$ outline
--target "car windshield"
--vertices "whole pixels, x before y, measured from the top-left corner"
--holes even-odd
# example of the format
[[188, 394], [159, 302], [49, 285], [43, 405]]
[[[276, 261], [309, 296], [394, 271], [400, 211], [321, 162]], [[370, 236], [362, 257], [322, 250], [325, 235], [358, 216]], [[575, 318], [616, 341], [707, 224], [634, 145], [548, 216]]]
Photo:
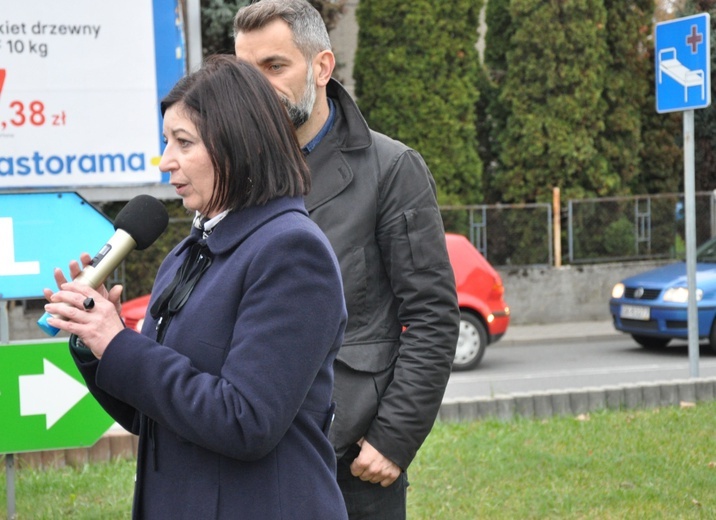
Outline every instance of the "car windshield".
[[713, 238], [701, 245], [697, 250], [697, 262], [706, 263], [716, 263], [716, 238]]

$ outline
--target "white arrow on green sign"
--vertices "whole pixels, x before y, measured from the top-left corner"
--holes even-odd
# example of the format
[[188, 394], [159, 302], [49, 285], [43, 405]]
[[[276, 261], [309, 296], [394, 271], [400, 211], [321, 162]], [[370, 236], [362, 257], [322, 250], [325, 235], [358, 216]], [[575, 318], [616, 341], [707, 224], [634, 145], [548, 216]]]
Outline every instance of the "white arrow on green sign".
[[15, 343], [0, 346], [0, 414], [2, 421], [0, 432], [0, 453], [16, 453], [92, 446], [114, 423], [90, 394], [69, 353], [67, 339], [29, 343]]

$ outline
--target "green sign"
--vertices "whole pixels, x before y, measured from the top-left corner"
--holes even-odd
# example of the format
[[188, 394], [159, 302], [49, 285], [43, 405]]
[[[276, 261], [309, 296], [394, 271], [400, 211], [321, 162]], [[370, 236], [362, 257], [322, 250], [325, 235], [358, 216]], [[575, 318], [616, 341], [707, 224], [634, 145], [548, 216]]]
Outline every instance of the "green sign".
[[0, 414], [2, 425], [0, 429], [0, 453], [16, 453], [92, 446], [115, 422], [100, 406], [89, 392], [69, 352], [68, 340], [32, 342], [0, 345]]

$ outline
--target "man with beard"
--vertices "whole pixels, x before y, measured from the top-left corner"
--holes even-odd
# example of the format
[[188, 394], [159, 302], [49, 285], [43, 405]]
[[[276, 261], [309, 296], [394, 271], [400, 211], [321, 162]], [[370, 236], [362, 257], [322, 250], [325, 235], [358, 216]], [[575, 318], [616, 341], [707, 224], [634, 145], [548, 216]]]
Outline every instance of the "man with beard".
[[459, 319], [454, 278], [446, 249], [442, 222], [437, 205], [434, 180], [420, 154], [405, 145], [369, 129], [355, 102], [338, 82], [331, 78], [335, 63], [328, 34], [319, 13], [306, 0], [262, 0], [239, 10], [234, 20], [235, 54], [259, 68], [272, 84], [288, 110], [311, 171], [312, 189], [305, 201], [310, 216], [326, 234], [339, 260], [349, 318], [344, 341], [334, 365], [336, 413], [330, 436], [338, 459], [337, 476], [351, 519], [398, 519], [406, 517], [407, 468], [434, 424], [449, 376], [457, 340]]

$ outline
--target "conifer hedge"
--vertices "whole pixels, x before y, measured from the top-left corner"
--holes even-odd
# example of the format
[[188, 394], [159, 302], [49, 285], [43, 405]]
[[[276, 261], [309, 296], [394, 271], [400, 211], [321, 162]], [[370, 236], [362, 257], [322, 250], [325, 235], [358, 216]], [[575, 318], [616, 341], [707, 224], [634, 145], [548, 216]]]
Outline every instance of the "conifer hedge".
[[371, 127], [414, 148], [423, 155], [437, 182], [440, 202], [469, 204], [481, 202], [482, 163], [478, 154], [475, 108], [478, 97], [477, 79], [479, 62], [476, 48], [478, 19], [483, 0], [457, 0], [446, 2], [430, 0], [360, 0], [356, 14], [359, 26], [358, 45], [353, 73], [359, 106]]

